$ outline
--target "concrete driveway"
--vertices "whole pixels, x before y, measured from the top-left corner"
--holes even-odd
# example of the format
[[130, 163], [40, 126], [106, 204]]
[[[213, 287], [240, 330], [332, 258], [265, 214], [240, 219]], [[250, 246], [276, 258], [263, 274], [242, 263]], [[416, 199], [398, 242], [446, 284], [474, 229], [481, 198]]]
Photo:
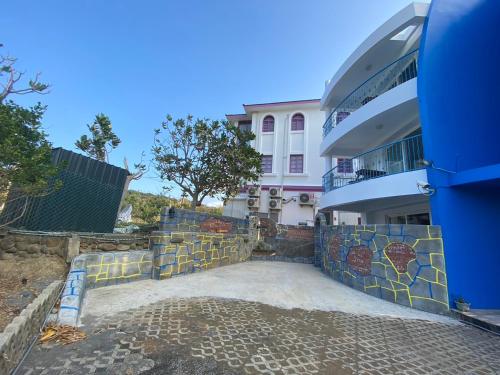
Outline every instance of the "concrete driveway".
[[160, 282], [153, 280], [147, 280], [95, 289], [87, 291], [81, 316], [107, 316], [133, 308], [139, 307], [169, 298], [211, 297], [237, 299], [247, 301], [258, 302], [285, 309], [292, 309], [296, 308], [308, 310], [335, 311], [357, 314], [427, 320], [453, 324], [458, 322], [447, 317], [415, 310], [371, 296], [346, 286], [329, 278], [312, 265], [276, 262], [252, 261], [183, 276]]

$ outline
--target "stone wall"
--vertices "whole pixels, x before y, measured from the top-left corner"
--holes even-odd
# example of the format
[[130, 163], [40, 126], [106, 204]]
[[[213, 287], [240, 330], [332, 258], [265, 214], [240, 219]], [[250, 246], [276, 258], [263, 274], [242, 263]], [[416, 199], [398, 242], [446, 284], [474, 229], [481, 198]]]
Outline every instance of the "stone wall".
[[446, 271], [441, 230], [439, 226], [412, 225], [379, 225], [333, 226], [320, 225], [315, 228], [320, 231], [319, 252], [321, 256], [321, 266], [323, 271], [342, 283], [377, 297], [393, 302], [426, 311], [437, 313], [445, 313], [449, 311]]
[[0, 243], [0, 259], [11, 258], [15, 256], [26, 258], [29, 257], [38, 257], [42, 255], [57, 255], [64, 258], [67, 238], [66, 236], [48, 236], [36, 233], [22, 232], [12, 231], [10, 232], [6, 232], [1, 236]]
[[248, 260], [256, 243], [256, 236], [252, 236], [240, 234], [232, 234], [193, 232], [154, 232], [151, 236], [151, 245], [154, 253], [153, 272], [153, 278], [158, 279], [162, 279], [169, 278], [175, 275], [190, 273]]
[[58, 297], [62, 281], [55, 281], [48, 286], [36, 299], [23, 310], [19, 316], [15, 317], [0, 335], [0, 374], [9, 374], [12, 369], [16, 366], [32, 341], [38, 333], [48, 313]]
[[149, 235], [141, 234], [104, 234], [100, 235], [91, 235], [93, 236], [80, 235], [80, 253], [86, 253], [100, 251], [117, 251], [140, 250], [149, 248]]
[[161, 212], [160, 227], [160, 231], [167, 232], [208, 232], [215, 233], [238, 234], [247, 234], [249, 229], [249, 220], [236, 218], [225, 216], [221, 216], [175, 208], [175, 212], [169, 213], [169, 207], [164, 207]]
[[267, 218], [259, 218], [260, 237], [261, 243], [258, 249], [258, 255], [254, 254], [253, 259], [273, 260], [288, 261], [306, 263], [313, 263], [314, 251], [314, 228], [306, 226], [297, 226], [277, 224], [271, 219]]
[[[38, 257], [44, 255], [56, 255], [61, 257], [69, 262], [80, 253], [115, 251], [121, 251], [149, 249], [149, 236], [145, 234], [99, 234], [54, 232], [52, 233], [15, 230], [10, 230], [0, 234], [0, 259], [12, 258], [16, 256], [21, 257]], [[72, 241], [75, 242], [77, 252], [68, 257]]]

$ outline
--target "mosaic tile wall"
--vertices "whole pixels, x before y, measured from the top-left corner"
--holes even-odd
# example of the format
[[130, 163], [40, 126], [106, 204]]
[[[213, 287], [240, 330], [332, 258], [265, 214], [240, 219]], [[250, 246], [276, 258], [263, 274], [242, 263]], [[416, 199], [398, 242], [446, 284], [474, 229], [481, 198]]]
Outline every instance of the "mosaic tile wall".
[[256, 237], [250, 237], [249, 235], [193, 232], [153, 232], [151, 236], [151, 245], [153, 252], [153, 278], [158, 279], [162, 279], [169, 278], [175, 275], [190, 273], [248, 260], [250, 257], [255, 244]]
[[93, 253], [80, 255], [73, 260], [70, 269], [61, 298], [61, 304], [58, 316], [58, 323], [63, 324], [76, 325], [79, 315], [84, 294], [86, 289], [118, 284], [151, 278], [153, 253], [149, 250], [136, 251], [97, 253]]
[[169, 207], [164, 207], [161, 212], [160, 221], [160, 231], [169, 232], [203, 232], [241, 234], [247, 234], [250, 226], [249, 220], [245, 219], [241, 219], [225, 216], [212, 215], [207, 213], [175, 208], [174, 213], [169, 213]]
[[410, 225], [379, 225], [333, 226], [322, 225], [315, 228], [321, 232], [315, 246], [319, 246], [320, 263], [322, 270], [340, 282], [374, 296], [396, 303], [426, 311], [445, 314], [449, 309], [447, 282], [441, 230], [439, 226]]

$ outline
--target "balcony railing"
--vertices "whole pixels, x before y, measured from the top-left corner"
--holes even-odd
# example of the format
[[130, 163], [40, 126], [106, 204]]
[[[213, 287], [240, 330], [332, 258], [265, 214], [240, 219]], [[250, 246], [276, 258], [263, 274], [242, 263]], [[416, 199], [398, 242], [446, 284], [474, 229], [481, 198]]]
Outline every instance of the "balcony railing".
[[342, 101], [330, 114], [323, 125], [323, 136], [325, 136], [342, 121], [352, 113], [372, 100], [390, 90], [417, 76], [417, 71], [418, 49], [407, 54], [395, 61], [372, 76], [358, 87], [345, 98]]
[[375, 178], [425, 168], [423, 161], [424, 157], [422, 140], [421, 135], [416, 135], [396, 142], [381, 146], [375, 149], [359, 155], [351, 159], [345, 159], [338, 165], [326, 173], [323, 177], [323, 187], [326, 192], [348, 185]]

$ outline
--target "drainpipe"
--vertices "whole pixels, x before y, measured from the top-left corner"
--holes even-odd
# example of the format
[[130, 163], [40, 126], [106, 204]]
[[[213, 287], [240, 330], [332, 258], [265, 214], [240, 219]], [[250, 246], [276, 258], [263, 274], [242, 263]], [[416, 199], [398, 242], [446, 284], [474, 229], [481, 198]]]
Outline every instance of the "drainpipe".
[[[281, 190], [283, 193], [283, 197], [284, 195], [284, 177], [286, 169], [287, 164], [286, 166], [288, 147], [288, 136], [287, 132], [290, 115], [291, 114], [287, 114], [285, 118], [285, 122], [283, 128], [283, 140], [282, 159], [282, 163], [281, 184]], [[279, 224], [282, 224], [283, 206], [282, 204], [282, 209], [279, 214]]]

